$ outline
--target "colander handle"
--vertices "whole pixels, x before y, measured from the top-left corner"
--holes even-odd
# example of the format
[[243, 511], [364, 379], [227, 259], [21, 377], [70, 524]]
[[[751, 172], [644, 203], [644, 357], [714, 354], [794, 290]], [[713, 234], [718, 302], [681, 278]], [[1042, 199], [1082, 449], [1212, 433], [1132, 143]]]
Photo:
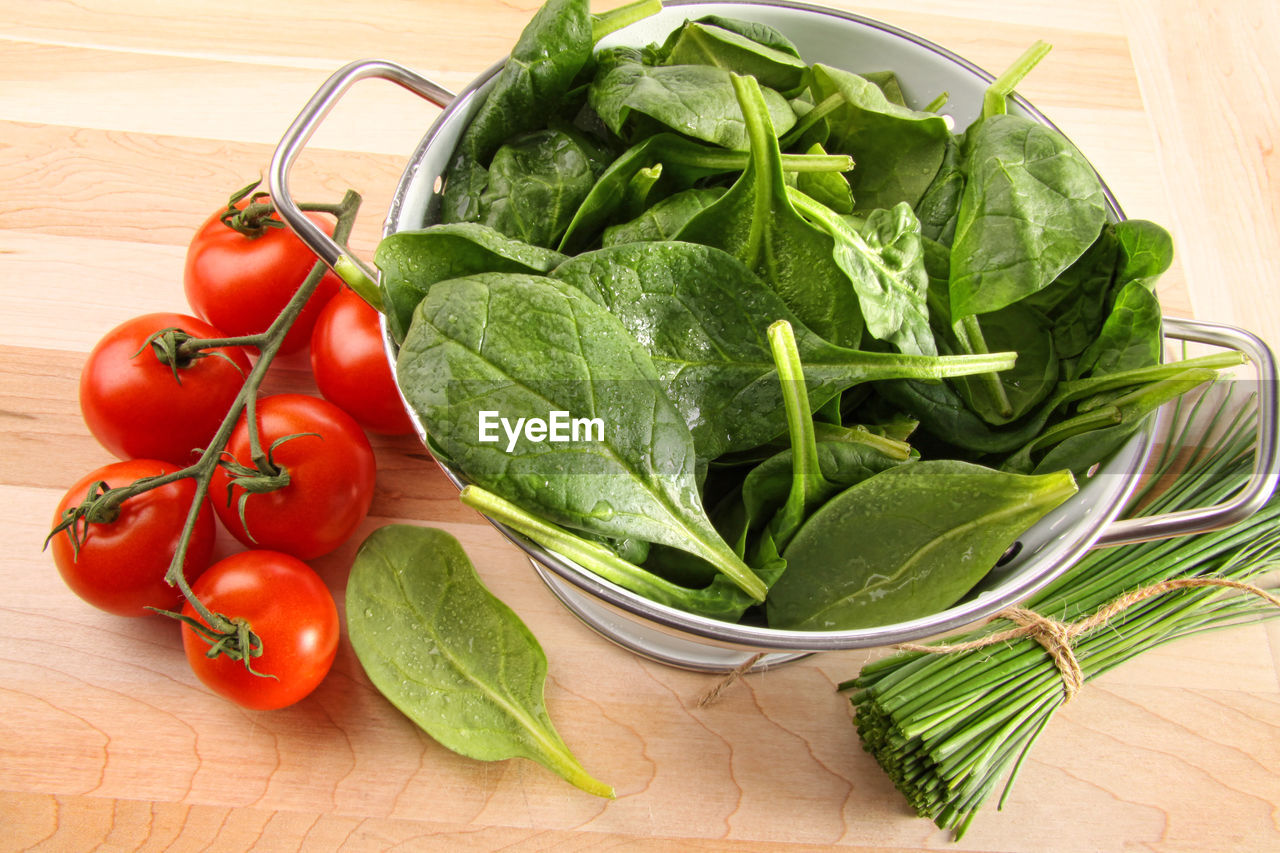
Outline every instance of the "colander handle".
[[1246, 486], [1229, 500], [1214, 506], [1115, 521], [1110, 524], [1096, 542], [1096, 546], [1111, 546], [1173, 537], [1219, 529], [1246, 519], [1262, 508], [1272, 496], [1280, 476], [1280, 458], [1277, 454], [1277, 374], [1274, 354], [1265, 342], [1251, 333], [1233, 326], [1185, 319], [1165, 318], [1164, 329], [1168, 337], [1184, 341], [1202, 343], [1238, 351], [1246, 355], [1254, 365], [1257, 372], [1258, 438], [1255, 450], [1254, 469]]
[[376, 274], [357, 258], [353, 256], [307, 217], [293, 199], [289, 189], [288, 179], [291, 168], [308, 141], [336, 103], [354, 83], [367, 78], [381, 78], [395, 83], [442, 108], [447, 106], [456, 98], [453, 93], [430, 80], [398, 64], [383, 60], [360, 60], [349, 63], [332, 74], [310, 99], [287, 130], [275, 150], [269, 167], [268, 184], [272, 200], [286, 223], [318, 257], [346, 280], [353, 274], [371, 282], [376, 280]]

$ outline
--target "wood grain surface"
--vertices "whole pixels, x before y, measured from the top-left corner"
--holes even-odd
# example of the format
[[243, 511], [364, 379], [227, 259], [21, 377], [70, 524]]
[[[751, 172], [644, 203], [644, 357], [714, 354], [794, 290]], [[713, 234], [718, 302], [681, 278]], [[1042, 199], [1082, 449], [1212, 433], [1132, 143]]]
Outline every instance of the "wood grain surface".
[[[599, 638], [562, 608], [515, 549], [466, 507], [413, 439], [373, 438], [380, 470], [374, 507], [360, 534], [395, 520], [438, 525], [460, 537], [489, 587], [525, 619], [549, 655], [548, 707], [564, 738], [593, 774], [617, 786], [611, 803], [585, 795], [531, 762], [475, 763], [437, 746], [373, 691], [344, 639], [331, 676], [303, 703], [277, 712], [248, 712], [209, 694], [188, 671], [174, 623], [115, 618], [86, 606], [64, 587], [41, 544], [62, 491], [87, 470], [112, 460], [81, 422], [76, 396], [80, 364], [96, 340], [116, 323], [149, 310], [187, 310], [180, 282], [186, 241], [230, 192], [262, 173], [283, 129], [329, 72], [355, 58], [399, 60], [456, 90], [505, 53], [538, 4], [535, 0], [224, 0], [202, 3], [161, 0], [0, 0], [0, 516], [5, 547], [0, 570], [0, 850], [562, 849], [735, 850], [842, 848], [889, 850], [1280, 850], [1280, 624], [1250, 626], [1178, 642], [1096, 680], [1047, 727], [1003, 812], [990, 805], [960, 844], [914, 815], [860, 746], [837, 685], [882, 651], [829, 653], [744, 678], [708, 709], [695, 707], [710, 678], [647, 662]], [[1105, 175], [1128, 215], [1164, 222], [1177, 238], [1179, 261], [1160, 287], [1167, 313], [1235, 323], [1280, 342], [1280, 77], [1278, 4], [1251, 0], [1029, 0], [876, 0], [863, 4], [827, 0], [919, 33], [995, 71], [1040, 37], [1056, 47], [1020, 90], [1058, 123]], [[394, 87], [365, 83], [327, 122], [294, 172], [298, 196], [334, 201], [350, 186], [366, 196], [353, 247], [368, 256], [400, 171], [436, 110]], [[305, 354], [274, 366], [265, 389], [315, 392]], [[337, 552], [312, 563], [340, 598], [359, 535]]]

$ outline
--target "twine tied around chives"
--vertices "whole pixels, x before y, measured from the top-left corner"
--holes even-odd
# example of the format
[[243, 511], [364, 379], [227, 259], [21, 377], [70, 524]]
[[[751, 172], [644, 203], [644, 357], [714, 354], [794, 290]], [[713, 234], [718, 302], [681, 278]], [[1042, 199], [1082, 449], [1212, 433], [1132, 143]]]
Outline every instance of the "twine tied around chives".
[[[1174, 578], [1134, 590], [1119, 597], [1082, 620], [1066, 623], [1022, 607], [1013, 606], [996, 613], [988, 622], [1004, 619], [1014, 623], [1014, 627], [964, 642], [932, 644], [902, 643], [891, 646], [900, 651], [945, 654], [964, 652], [1021, 639], [1031, 639], [1043, 646], [1056, 665], [1062, 678], [1066, 703], [1072, 700], [1084, 684], [1085, 675], [1072, 647], [1077, 637], [1104, 626], [1125, 610], [1147, 599], [1182, 589], [1213, 587], [1229, 588], [1257, 596], [1280, 608], [1280, 598], [1259, 586], [1219, 577], [1196, 577], [1192, 578]], [[697, 707], [702, 708], [714, 703], [727, 688], [740, 678], [765, 656], [758, 652], [722, 678], [697, 700]]]
[[946, 654], [975, 650], [999, 643], [1020, 639], [1031, 639], [1043, 646], [1057, 666], [1063, 682], [1065, 701], [1073, 699], [1085, 682], [1084, 672], [1073, 650], [1073, 643], [1076, 638], [1106, 625], [1117, 615], [1144, 600], [1181, 589], [1213, 587], [1229, 588], [1257, 596], [1280, 608], [1280, 598], [1259, 586], [1218, 577], [1196, 577], [1192, 578], [1174, 578], [1134, 590], [1119, 597], [1082, 620], [1066, 623], [1025, 608], [1014, 606], [1000, 611], [990, 620], [1005, 619], [1015, 623], [1015, 627], [961, 643], [931, 645], [911, 643], [896, 644], [894, 648], [902, 651]]

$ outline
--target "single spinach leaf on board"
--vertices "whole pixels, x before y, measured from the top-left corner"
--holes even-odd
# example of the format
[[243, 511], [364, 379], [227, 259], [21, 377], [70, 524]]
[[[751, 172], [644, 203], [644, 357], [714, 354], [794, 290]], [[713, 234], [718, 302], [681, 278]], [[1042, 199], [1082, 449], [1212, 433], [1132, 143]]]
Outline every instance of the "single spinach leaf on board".
[[482, 272], [547, 272], [565, 260], [567, 256], [510, 238], [491, 228], [474, 223], [455, 223], [431, 226], [421, 230], [397, 232], [381, 240], [375, 251], [375, 263], [379, 269], [388, 325], [396, 342], [402, 342], [411, 322], [413, 311], [435, 282]]
[[875, 338], [892, 343], [900, 352], [935, 356], [938, 352], [930, 325], [927, 302], [929, 285], [920, 233], [920, 225], [910, 207], [904, 203], [871, 212], [858, 230], [826, 207], [796, 192], [788, 195], [799, 211], [822, 227], [834, 239], [833, 258], [852, 283], [867, 331]]
[[848, 279], [833, 258], [833, 240], [828, 234], [809, 223], [793, 208], [783, 176], [780, 151], [759, 87], [753, 79], [734, 75], [733, 82], [750, 134], [750, 161], [740, 177], [718, 201], [691, 219], [677, 236], [678, 240], [700, 243], [725, 250], [754, 270], [778, 293], [802, 323], [822, 337], [841, 346], [856, 348], [862, 339], [863, 322], [856, 295]]
[[[669, 133], [661, 133], [647, 138], [622, 153], [604, 170], [574, 216], [560, 244], [560, 252], [575, 253], [585, 250], [601, 231], [620, 212], [626, 198], [626, 192], [637, 173], [661, 163], [660, 189], [666, 192], [676, 192], [691, 188], [699, 179], [714, 175], [742, 171], [750, 161], [746, 151], [730, 151]], [[782, 160], [784, 170], [793, 171], [807, 170], [840, 171], [852, 168], [852, 161], [844, 156], [783, 155]]]
[[488, 171], [488, 185], [480, 198], [479, 222], [531, 245], [549, 247], [556, 244], [595, 183], [595, 176], [590, 157], [572, 137], [560, 131], [547, 129], [524, 134], [505, 143], [495, 154]]
[[535, 760], [581, 789], [598, 796], [613, 798], [613, 789], [588, 774], [557, 733], [543, 701], [548, 662], [537, 640], [515, 613], [486, 589], [459, 542], [441, 529], [391, 524], [374, 531], [362, 544], [352, 565], [346, 588], [346, 622], [352, 646], [370, 681], [389, 701], [440, 744], [464, 756], [486, 761], [520, 757]]
[[705, 22], [687, 21], [668, 38], [663, 65], [709, 65], [736, 73], [755, 77], [761, 85], [783, 92], [799, 89], [803, 82], [809, 65], [794, 54], [767, 46], [734, 31]]
[[847, 630], [905, 621], [941, 611], [957, 602], [984, 577], [1021, 533], [1077, 491], [1072, 475], [1065, 471], [1034, 477], [1005, 473], [959, 461], [938, 460], [908, 463], [877, 474], [838, 494], [807, 519], [784, 553], [788, 569], [772, 587], [767, 605], [770, 627], [809, 630]]
[[940, 358], [860, 351], [834, 346], [801, 324], [785, 303], [741, 262], [720, 250], [697, 243], [629, 243], [578, 255], [555, 269], [551, 275], [604, 306], [648, 351], [667, 399], [679, 410], [691, 431], [699, 459], [712, 460], [728, 452], [750, 449], [783, 433], [786, 428], [782, 397], [767, 336], [769, 324], [785, 319], [794, 327], [812, 403], [818, 407], [844, 390], [862, 382], [911, 374], [925, 379], [1010, 366], [1013, 356]]
[[[588, 96], [590, 105], [613, 132], [624, 139], [629, 138], [628, 120], [633, 112], [647, 116], [662, 126], [690, 137], [730, 149], [741, 150], [747, 148], [747, 134], [742, 113], [730, 81], [731, 72], [705, 65], [652, 66], [643, 64], [638, 51], [628, 48], [616, 48], [603, 52], [610, 55], [602, 60], [603, 70], [593, 81]], [[766, 89], [762, 97], [776, 133], [783, 133], [795, 123], [795, 114], [784, 97], [772, 89]]]
[[955, 319], [993, 311], [1033, 294], [1050, 284], [1096, 241], [1106, 221], [1105, 197], [1098, 176], [1080, 152], [1061, 133], [1029, 119], [1010, 115], [997, 115], [979, 121], [965, 133], [963, 168], [967, 177], [960, 204], [951, 256], [951, 313]]
[[[436, 283], [418, 308], [396, 364], [399, 387], [429, 433], [468, 480], [558, 523], [614, 538], [639, 538], [683, 548], [708, 560], [751, 596], [762, 600], [765, 588], [714, 530], [699, 500], [693, 439], [683, 419], [664, 394], [649, 356], [617, 319], [603, 307], [558, 282], [527, 275], [487, 274]], [[509, 442], [500, 437], [486, 442], [479, 432], [482, 411], [508, 419], [542, 418], [546, 427], [554, 411], [566, 413], [569, 420], [599, 421], [600, 428], [565, 435], [563, 442], [524, 431]]]
[[719, 187], [695, 188], [679, 191], [655, 203], [634, 219], [617, 225], [607, 227], [602, 236], [602, 244], [605, 248], [626, 243], [653, 241], [669, 241], [695, 215], [721, 197], [725, 190]]
[[482, 173], [501, 144], [517, 134], [545, 126], [547, 116], [555, 112], [574, 79], [590, 60], [593, 48], [591, 19], [587, 0], [547, 0], [524, 29], [491, 89], [462, 135], [446, 176], [442, 209], [443, 221], [473, 221], [479, 216], [480, 194], [484, 185]]
[[857, 209], [863, 211], [892, 207], [901, 201], [915, 207], [938, 173], [951, 133], [946, 119], [938, 114], [914, 111], [891, 101], [880, 87], [866, 77], [816, 63], [811, 70], [811, 87], [818, 102], [839, 94], [844, 102], [825, 117], [831, 132], [824, 145], [828, 151], [851, 154], [858, 165], [849, 177]]

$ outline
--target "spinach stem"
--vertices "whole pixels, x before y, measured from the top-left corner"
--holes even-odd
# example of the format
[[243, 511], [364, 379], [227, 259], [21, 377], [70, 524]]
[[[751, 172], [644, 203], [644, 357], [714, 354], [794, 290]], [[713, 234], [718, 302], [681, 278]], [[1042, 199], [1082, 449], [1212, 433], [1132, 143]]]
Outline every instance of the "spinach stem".
[[663, 7], [661, 0], [635, 0], [617, 8], [591, 16], [592, 31], [591, 38], [593, 43], [599, 42], [604, 37], [622, 28], [651, 16], [661, 11]]
[[[966, 315], [956, 326], [957, 338], [967, 352], [974, 354], [985, 354], [989, 352], [977, 315]], [[991, 372], [978, 375], [975, 379], [989, 396], [998, 414], [1003, 418], [1012, 417], [1013, 409], [1002, 381], [997, 373]]]
[[982, 114], [984, 118], [1007, 113], [1007, 98], [1036, 65], [1049, 53], [1052, 47], [1047, 41], [1039, 40], [1032, 45], [1008, 68], [990, 84], [984, 95]]

